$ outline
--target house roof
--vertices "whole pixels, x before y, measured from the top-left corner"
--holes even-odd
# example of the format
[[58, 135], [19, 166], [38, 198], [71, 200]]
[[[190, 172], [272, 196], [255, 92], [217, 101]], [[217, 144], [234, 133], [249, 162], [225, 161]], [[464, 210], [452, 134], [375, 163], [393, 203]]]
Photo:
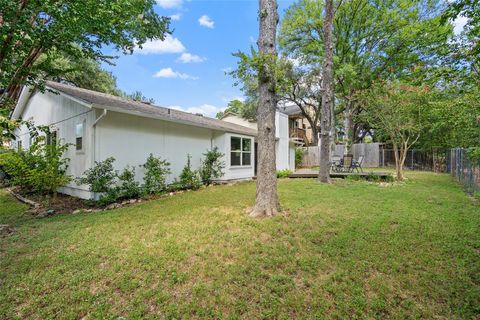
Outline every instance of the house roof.
[[136, 101], [121, 97], [111, 95], [56, 82], [47, 81], [46, 86], [51, 89], [58, 91], [69, 96], [87, 103], [93, 107], [102, 108], [113, 111], [123, 113], [181, 123], [195, 126], [204, 127], [216, 130], [253, 136], [257, 136], [257, 131], [247, 127], [212, 118], [158, 106]]
[[300, 115], [302, 114], [300, 109], [296, 104], [290, 103], [285, 103], [282, 105], [279, 104], [277, 107], [279, 111], [290, 116], [296, 115]]

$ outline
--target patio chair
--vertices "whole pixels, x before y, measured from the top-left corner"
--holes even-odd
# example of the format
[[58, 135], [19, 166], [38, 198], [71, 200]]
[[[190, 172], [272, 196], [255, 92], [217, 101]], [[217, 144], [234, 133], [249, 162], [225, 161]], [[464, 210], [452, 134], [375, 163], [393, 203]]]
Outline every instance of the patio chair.
[[357, 170], [357, 172], [361, 172], [363, 173], [362, 165], [364, 158], [363, 154], [362, 156], [359, 156], [358, 160], [354, 160], [352, 164], [352, 171], [355, 170]]
[[333, 155], [335, 156], [332, 156], [330, 164], [331, 164], [331, 171], [336, 172], [340, 169], [338, 168], [341, 167], [341, 157], [337, 155]]
[[350, 155], [346, 155], [343, 157], [343, 161], [342, 168], [344, 172], [352, 172], [353, 170], [353, 155], [349, 154]]

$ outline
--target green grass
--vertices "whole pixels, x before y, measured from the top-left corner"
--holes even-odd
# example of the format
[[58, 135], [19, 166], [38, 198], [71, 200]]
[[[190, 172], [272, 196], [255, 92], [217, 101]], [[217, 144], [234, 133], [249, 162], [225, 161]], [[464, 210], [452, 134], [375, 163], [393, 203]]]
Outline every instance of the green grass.
[[285, 179], [279, 181], [280, 200], [288, 215], [253, 221], [243, 211], [254, 203], [255, 183], [213, 187], [107, 212], [57, 216], [44, 219], [28, 219], [19, 215], [26, 208], [11, 200], [4, 192], [0, 193], [0, 223], [12, 223], [16, 229], [15, 235], [0, 238], [0, 318], [64, 319], [141, 318], [299, 319], [389, 318], [396, 319], [477, 319], [480, 315], [480, 209], [448, 176], [428, 173], [409, 173], [407, 182], [388, 186], [359, 181], [338, 181], [332, 185], [320, 185], [313, 180]]

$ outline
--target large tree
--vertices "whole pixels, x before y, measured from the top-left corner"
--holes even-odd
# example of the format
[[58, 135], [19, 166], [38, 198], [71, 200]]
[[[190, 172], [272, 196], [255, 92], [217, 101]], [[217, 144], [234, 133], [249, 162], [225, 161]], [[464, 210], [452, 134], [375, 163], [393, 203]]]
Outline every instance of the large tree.
[[0, 0], [0, 36], [2, 40], [0, 44], [0, 86], [4, 91], [1, 97], [1, 104], [11, 106], [19, 94], [21, 87], [26, 84], [38, 84], [39, 77], [42, 73], [35, 63], [43, 55], [49, 56], [53, 53], [61, 52], [76, 58], [84, 57], [96, 60], [108, 60], [113, 57], [105, 55], [102, 51], [102, 47], [107, 45], [125, 53], [131, 53], [136, 46], [140, 46], [150, 39], [164, 39], [165, 34], [169, 32], [169, 19], [158, 15], [154, 10], [155, 0], [86, 0], [82, 1], [72, 0]]
[[257, 139], [258, 143], [258, 160], [256, 200], [254, 207], [250, 211], [250, 216], [255, 217], [268, 217], [276, 215], [280, 209], [277, 191], [276, 162], [275, 151], [275, 115], [277, 102], [276, 89], [276, 62], [277, 58], [276, 51], [276, 28], [279, 18], [277, 12], [277, 4], [275, 0], [259, 0], [259, 19], [260, 23], [258, 45], [260, 57], [258, 67], [258, 75], [259, 103], [257, 111], [258, 129], [258, 135]]
[[329, 172], [330, 168], [330, 157], [332, 130], [332, 118], [334, 98], [333, 59], [333, 41], [332, 37], [333, 33], [333, 29], [334, 7], [333, 0], [325, 0], [326, 4], [325, 8], [324, 31], [324, 61], [323, 65], [322, 90], [321, 125], [321, 129], [320, 134], [321, 138], [320, 143], [320, 164], [318, 180], [325, 183], [330, 182]]
[[[334, 19], [334, 77], [336, 84], [336, 102], [347, 121], [346, 129], [350, 142], [357, 142], [365, 132], [369, 131], [368, 123], [358, 121], [354, 122], [355, 115], [361, 112], [361, 107], [354, 98], [356, 93], [369, 88], [376, 79], [391, 79], [408, 76], [413, 70], [424, 69], [437, 63], [437, 54], [444, 46], [452, 32], [451, 25], [441, 23], [441, 11], [443, 4], [441, 0], [425, 1], [391, 0], [387, 1], [354, 0], [338, 1]], [[303, 64], [315, 66], [322, 62], [324, 55], [324, 6], [323, 1], [302, 0], [290, 7], [286, 12], [280, 31], [279, 41], [281, 52], [296, 60], [300, 60]]]

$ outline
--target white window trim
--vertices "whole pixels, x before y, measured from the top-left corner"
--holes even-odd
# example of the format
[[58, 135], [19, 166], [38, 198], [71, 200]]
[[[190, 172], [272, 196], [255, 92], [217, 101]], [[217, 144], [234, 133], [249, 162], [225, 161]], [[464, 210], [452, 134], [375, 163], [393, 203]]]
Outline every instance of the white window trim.
[[[230, 135], [228, 140], [229, 142], [229, 167], [233, 169], [240, 169], [249, 168], [253, 167], [253, 161], [252, 157], [254, 153], [254, 142], [252, 137], [246, 136], [234, 135]], [[240, 148], [242, 149], [243, 144], [243, 140], [250, 140], [250, 151], [234, 150], [232, 150], [232, 144], [231, 142], [232, 138], [239, 138], [241, 139], [241, 143]], [[231, 154], [234, 152], [240, 152], [240, 165], [232, 165], [232, 159]], [[245, 153], [249, 153], [250, 155], [250, 164], [248, 165], [243, 165], [243, 154]]]
[[[81, 121], [76, 123], [75, 126], [75, 146], [75, 150], [77, 154], [84, 154], [85, 152], [85, 141], [86, 131], [86, 121], [85, 119]], [[78, 124], [82, 124], [82, 148], [78, 150], [76, 148], [77, 138], [76, 128], [77, 130], [77, 125], [80, 125]]]

